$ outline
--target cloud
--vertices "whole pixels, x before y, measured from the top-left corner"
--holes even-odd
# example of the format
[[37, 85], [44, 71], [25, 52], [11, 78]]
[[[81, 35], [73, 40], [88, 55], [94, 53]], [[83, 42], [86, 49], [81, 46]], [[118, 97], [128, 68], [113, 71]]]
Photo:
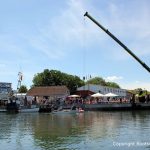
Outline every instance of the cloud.
[[[150, 55], [149, 47], [150, 39], [150, 27], [149, 29], [150, 22], [149, 18], [150, 12], [148, 5], [146, 2], [140, 1], [124, 2], [124, 4], [118, 4], [116, 0], [116, 3], [109, 3], [108, 11], [110, 11], [110, 16], [109, 20], [106, 21], [106, 18], [105, 20], [109, 26], [111, 28], [112, 32], [116, 33], [116, 36], [128, 47], [137, 55], [139, 56], [143, 56]], [[115, 48], [113, 51], [116, 57], [114, 58], [124, 59], [128, 58], [127, 55], [121, 55], [122, 53], [121, 51], [117, 51], [117, 53]], [[128, 5], [128, 9], [126, 12], [126, 8]], [[117, 56], [119, 55], [120, 57]]]
[[[43, 54], [47, 57], [51, 59], [59, 59], [64, 57], [70, 53], [75, 49], [77, 51], [82, 48], [82, 46], [90, 47], [92, 52], [92, 48], [96, 45], [101, 48], [105, 49], [109, 49], [109, 52], [113, 59], [125, 59], [129, 57], [125, 52], [121, 50], [119, 51], [115, 49], [120, 46], [115, 47], [106, 37], [105, 33], [99, 32], [100, 30], [95, 24], [88, 19], [83, 17], [84, 13], [87, 11], [93, 15], [97, 21], [102, 21], [102, 25], [106, 25], [113, 33], [118, 33], [116, 34], [122, 41], [126, 41], [127, 45], [133, 49], [136, 54], [145, 56], [150, 54], [149, 48], [150, 36], [150, 31], [149, 26], [150, 22], [149, 17], [150, 11], [148, 7], [145, 3], [141, 1], [131, 2], [118, 3], [118, 1], [102, 2], [104, 1], [98, 3], [100, 4], [96, 6], [91, 2], [75, 0], [68, 0], [65, 8], [62, 8], [62, 12], [58, 15], [50, 18], [39, 25], [40, 26], [36, 25], [36, 31], [32, 33], [28, 33], [26, 37], [29, 43], [34, 49]], [[19, 43], [9, 43], [7, 49], [12, 49], [12, 51], [17, 51], [14, 53], [20, 53], [22, 56], [22, 46], [20, 45], [18, 46]], [[101, 9], [101, 4], [105, 4], [105, 7]], [[127, 5], [130, 8], [126, 9]], [[140, 25], [142, 21], [142, 26]]]
[[150, 91], [150, 83], [142, 81], [134, 81], [136, 82], [122, 83], [121, 86], [122, 87], [125, 89], [129, 89], [133, 90], [138, 88], [142, 88], [144, 90], [145, 89], [149, 91]]
[[37, 35], [33, 35], [30, 39], [30, 44], [36, 49], [37, 49], [46, 56], [52, 59], [57, 59], [63, 57], [67, 54], [68, 51], [71, 51], [71, 48], [74, 48], [70, 45], [74, 44], [75, 45], [73, 46], [82, 44], [82, 33], [84, 29], [82, 20], [83, 16], [81, 17], [81, 13], [83, 15], [83, 8], [82, 3], [78, 1], [70, 0], [67, 4], [67, 8], [64, 10], [63, 10], [61, 14], [49, 19], [50, 20], [46, 22], [46, 24], [41, 27], [39, 27]]
[[59, 59], [69, 54], [73, 51], [78, 51], [82, 49], [83, 48], [93, 46], [93, 44], [97, 43], [104, 43], [102, 42], [106, 40], [99, 35], [99, 29], [95, 27], [96, 26], [84, 17], [84, 14], [89, 6], [89, 4], [85, 2], [87, 1], [68, 0], [65, 9], [62, 10], [62, 13], [52, 18], [51, 18], [41, 26], [39, 26], [37, 34], [32, 36], [29, 41], [32, 46], [47, 57], [51, 59]]
[[114, 82], [112, 81], [122, 80], [124, 78], [121, 76], [109, 76], [104, 79], [107, 81], [111, 81]]
[[[32, 15], [28, 18], [32, 22], [28, 22], [29, 26], [25, 24], [24, 26], [18, 26], [19, 22], [16, 22], [16, 29], [19, 29], [19, 31], [12, 27], [13, 31], [10, 29], [6, 32], [0, 34], [1, 63], [0, 68], [4, 68], [7, 67], [7, 70], [1, 71], [1, 75], [9, 74], [10, 73], [6, 71], [13, 69], [9, 76], [17, 74], [16, 64], [21, 62], [21, 65], [25, 63], [27, 70], [31, 70], [30, 68], [31, 64], [36, 66], [33, 69], [35, 72], [36, 68], [40, 68], [42, 63], [43, 67], [47, 62], [47, 65], [52, 64], [51, 60], [63, 59], [70, 55], [77, 54], [81, 54], [81, 49], [85, 49], [91, 52], [86, 54], [90, 56], [88, 61], [91, 65], [94, 59], [91, 58], [91, 54], [99, 56], [100, 55], [103, 60], [103, 52], [108, 60], [110, 59], [122, 61], [130, 58], [126, 52], [117, 44], [113, 44], [116, 42], [109, 40], [111, 39], [92, 22], [87, 18], [82, 17], [87, 10], [96, 20], [100, 22], [122, 41], [138, 56], [144, 56], [149, 57], [150, 53], [149, 49], [150, 37], [150, 30], [149, 26], [150, 22], [149, 16], [150, 16], [149, 2], [137, 0], [138, 1], [122, 1], [122, 3], [118, 2], [118, 0], [114, 1], [99, 1], [71, 0], [67, 0], [64, 6], [66, 7], [57, 7], [61, 9], [55, 16], [50, 16], [49, 19], [44, 20], [39, 20], [40, 22], [33, 22]], [[123, 77], [117, 76], [111, 76], [106, 78], [107, 80], [111, 81], [115, 81], [123, 79]], [[45, 18], [51, 13], [51, 10], [47, 10], [47, 15]], [[27, 76], [26, 79], [31, 79], [31, 77]], [[6, 67], [4, 62], [7, 59]], [[34, 26], [36, 28], [31, 28]], [[90, 68], [90, 64], [88, 67]], [[14, 72], [14, 68], [16, 69]]]
[[[91, 13], [93, 17], [94, 18], [113, 34], [121, 41], [134, 53], [139, 57], [144, 56], [150, 55], [149, 47], [150, 39], [150, 27], [149, 29], [150, 22], [149, 18], [150, 14], [150, 11], [147, 3], [139, 0], [137, 1], [127, 1], [122, 3], [118, 3], [118, 1], [109, 1], [105, 6], [105, 11], [104, 8], [100, 9], [97, 7], [95, 7], [95, 13], [97, 14]], [[107, 54], [108, 52], [111, 57], [111, 59], [118, 60], [125, 60], [130, 58], [130, 57], [127, 52], [114, 41], [109, 37], [107, 37], [107, 35], [97, 31], [93, 28], [102, 29], [98, 28], [94, 23], [94, 27], [91, 28], [91, 26], [87, 26], [88, 30], [92, 30], [96, 31], [94, 36], [93, 34], [88, 33], [91, 38], [91, 41], [95, 40], [95, 44], [103, 49], [104, 49]], [[92, 42], [88, 43], [88, 45]], [[104, 1], [103, 4], [105, 3]], [[98, 39], [99, 36], [99, 41]]]
[[[129, 58], [128, 54], [118, 45], [114, 41], [110, 41], [106, 34], [100, 31], [98, 27], [86, 17], [84, 19], [83, 14], [87, 11], [98, 21], [102, 22], [102, 24], [108, 28], [126, 45], [137, 55], [140, 56], [150, 55], [149, 46], [150, 38], [150, 34], [149, 23], [150, 25], [149, 17], [150, 11], [146, 5], [140, 5], [143, 3], [139, 1], [132, 3], [132, 7], [134, 7], [134, 11], [130, 7], [127, 12], [125, 7], [131, 4], [124, 1], [124, 5], [114, 1], [107, 3], [105, 10], [104, 9], [100, 9], [96, 6], [92, 7], [92, 3], [86, 1], [70, 0], [66, 2], [66, 6], [58, 16], [52, 17], [47, 21], [45, 21], [42, 25], [37, 28], [37, 33], [29, 38], [29, 42], [32, 46], [34, 48], [47, 57], [51, 59], [60, 59], [67, 56], [69, 52], [70, 53], [75, 50], [77, 51], [83, 47], [89, 51], [92, 51], [95, 46], [102, 49], [108, 50], [109, 54], [112, 56], [111, 59], [122, 60]], [[142, 20], [142, 26], [140, 25]], [[99, 51], [102, 52], [102, 50]]]

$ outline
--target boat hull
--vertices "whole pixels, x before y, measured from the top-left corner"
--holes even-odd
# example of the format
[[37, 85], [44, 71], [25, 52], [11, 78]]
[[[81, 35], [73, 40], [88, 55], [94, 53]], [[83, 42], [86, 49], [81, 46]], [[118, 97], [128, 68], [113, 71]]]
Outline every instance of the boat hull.
[[51, 114], [70, 114], [83, 113], [85, 111], [83, 110], [55, 110], [51, 112], [53, 113]]
[[7, 112], [7, 109], [0, 108], [0, 112]]
[[19, 112], [22, 113], [30, 113], [33, 112], [31, 113], [35, 112], [39, 112], [39, 108], [22, 108], [24, 109], [19, 109]]

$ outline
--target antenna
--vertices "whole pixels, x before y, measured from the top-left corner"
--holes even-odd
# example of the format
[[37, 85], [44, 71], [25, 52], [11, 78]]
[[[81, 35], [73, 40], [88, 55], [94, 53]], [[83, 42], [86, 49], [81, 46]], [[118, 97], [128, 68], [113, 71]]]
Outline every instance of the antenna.
[[19, 90], [21, 86], [21, 81], [22, 83], [23, 76], [22, 72], [19, 72], [18, 75], [18, 81], [17, 90]]

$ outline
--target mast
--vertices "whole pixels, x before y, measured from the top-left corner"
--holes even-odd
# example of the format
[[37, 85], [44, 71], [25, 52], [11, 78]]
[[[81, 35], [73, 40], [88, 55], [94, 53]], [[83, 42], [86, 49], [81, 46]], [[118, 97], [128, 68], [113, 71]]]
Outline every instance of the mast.
[[91, 16], [90, 16], [88, 12], [87, 12], [83, 15], [89, 18], [91, 20], [105, 32], [114, 40], [122, 47], [134, 58], [149, 72], [150, 72], [150, 68], [142, 61], [127, 47], [117, 38], [110, 32], [98, 22]]
[[19, 90], [20, 89], [23, 76], [22, 72], [19, 72], [18, 75], [18, 81], [17, 90]]

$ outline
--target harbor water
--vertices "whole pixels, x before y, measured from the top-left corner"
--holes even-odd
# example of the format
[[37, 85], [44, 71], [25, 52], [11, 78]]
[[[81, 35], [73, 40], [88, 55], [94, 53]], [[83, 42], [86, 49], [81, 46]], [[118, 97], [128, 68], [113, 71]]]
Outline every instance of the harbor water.
[[38, 113], [22, 113], [14, 114], [4, 113], [0, 113], [0, 149], [7, 150], [11, 149], [12, 150], [92, 150], [112, 150], [123, 149], [150, 150], [150, 137], [149, 139], [150, 131], [150, 111], [100, 111], [94, 112], [90, 111], [85, 113], [75, 114], [62, 114]]

